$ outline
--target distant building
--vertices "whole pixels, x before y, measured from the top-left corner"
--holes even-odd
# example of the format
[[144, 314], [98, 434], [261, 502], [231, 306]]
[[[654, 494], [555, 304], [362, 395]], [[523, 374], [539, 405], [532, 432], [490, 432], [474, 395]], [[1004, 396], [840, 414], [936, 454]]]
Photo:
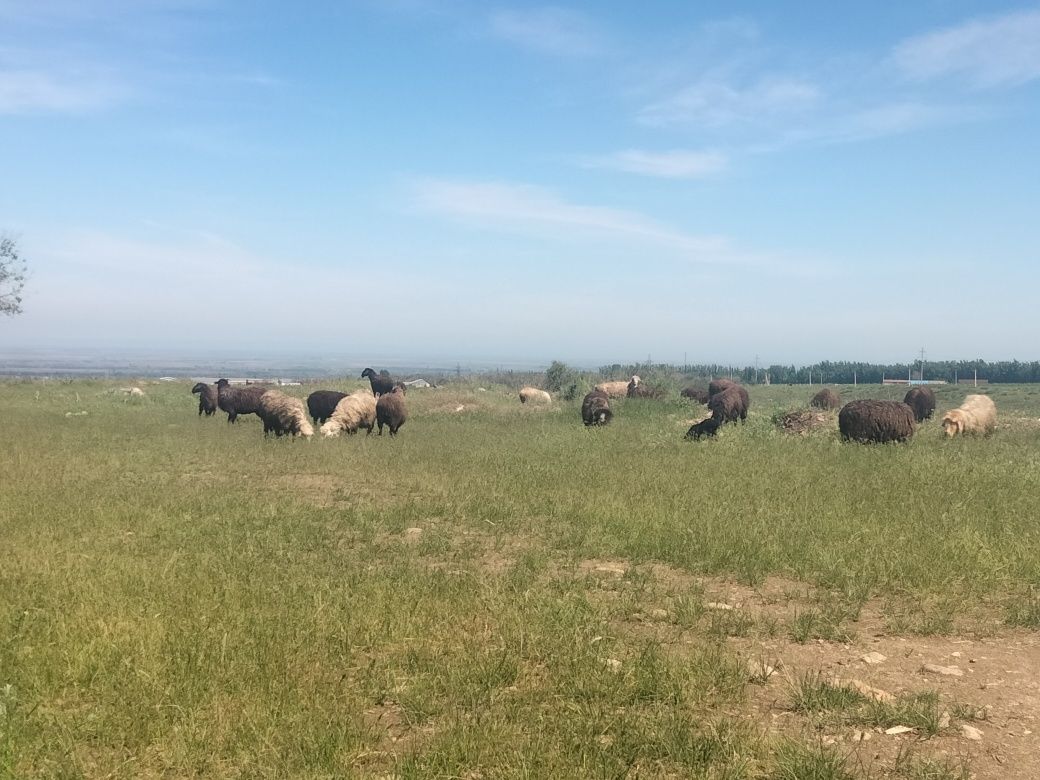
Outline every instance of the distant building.
[[958, 378], [958, 384], [963, 385], [988, 385], [990, 380], [981, 378], [976, 379], [972, 378]]

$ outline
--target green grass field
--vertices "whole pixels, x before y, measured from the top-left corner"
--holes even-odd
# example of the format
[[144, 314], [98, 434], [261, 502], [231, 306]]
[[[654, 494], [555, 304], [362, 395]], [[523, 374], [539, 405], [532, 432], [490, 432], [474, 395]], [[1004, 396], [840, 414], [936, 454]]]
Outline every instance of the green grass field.
[[[938, 757], [922, 742], [865, 765], [854, 748], [820, 740], [825, 731], [911, 719], [920, 735], [941, 733], [926, 685], [885, 714], [854, 696], [809, 696], [812, 679], [790, 674], [786, 684], [749, 676], [747, 657], [772, 644], [836, 646], [862, 638], [868, 613], [892, 636], [941, 637], [1033, 634], [1040, 624], [1040, 386], [990, 386], [1000, 414], [997, 433], [987, 439], [942, 440], [938, 417], [971, 389], [941, 387], [938, 413], [906, 446], [843, 445], [834, 426], [802, 437], [778, 432], [774, 413], [804, 405], [816, 387], [754, 387], [748, 424], [726, 427], [716, 441], [684, 442], [683, 433], [705, 408], [675, 401], [619, 401], [612, 426], [587, 431], [579, 422], [578, 401], [523, 408], [507, 388], [460, 385], [408, 393], [410, 419], [397, 438], [264, 439], [256, 417], [199, 419], [189, 383], [141, 383], [147, 397], [125, 401], [114, 382], [0, 382], [4, 426], [0, 459], [0, 777], [691, 777], [740, 778], [967, 777], [973, 757]], [[779, 594], [773, 610], [717, 609], [706, 605], [724, 590]], [[901, 397], [904, 388], [840, 387], [844, 397]], [[759, 705], [768, 688], [789, 725], [778, 730]], [[948, 700], [954, 728], [974, 702]]]

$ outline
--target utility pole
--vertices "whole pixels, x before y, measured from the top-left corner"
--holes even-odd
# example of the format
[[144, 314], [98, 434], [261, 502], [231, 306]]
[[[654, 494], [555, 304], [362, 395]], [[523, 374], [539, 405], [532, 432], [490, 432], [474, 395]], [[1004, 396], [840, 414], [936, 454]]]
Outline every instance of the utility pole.
[[755, 384], [759, 383], [758, 382], [759, 361], [759, 357], [756, 353], [755, 360]]
[[923, 383], [924, 379], [924, 368], [925, 354], [925, 350], [922, 346], [920, 353], [920, 379]]

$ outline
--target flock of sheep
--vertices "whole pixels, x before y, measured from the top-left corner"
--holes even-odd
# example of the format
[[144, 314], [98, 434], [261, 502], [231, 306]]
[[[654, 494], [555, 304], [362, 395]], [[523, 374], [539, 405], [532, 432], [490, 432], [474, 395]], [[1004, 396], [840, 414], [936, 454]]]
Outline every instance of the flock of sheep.
[[[838, 416], [839, 431], [843, 439], [866, 443], [902, 442], [910, 438], [919, 424], [933, 416], [936, 403], [934, 392], [929, 387], [912, 387], [901, 401], [866, 399], [852, 401], [842, 406], [840, 396], [830, 388], [821, 389], [810, 401], [810, 407], [832, 411], [840, 408]], [[746, 420], [750, 403], [748, 392], [742, 385], [730, 379], [714, 379], [707, 388], [687, 387], [681, 391], [681, 396], [708, 405], [711, 415], [688, 429], [686, 437], [695, 440], [705, 436], [715, 436], [725, 423]], [[582, 420], [586, 426], [605, 425], [614, 417], [609, 401], [614, 398], [657, 397], [657, 393], [643, 385], [639, 376], [633, 376], [630, 380], [605, 382], [597, 385], [584, 397], [581, 408]], [[984, 395], [969, 395], [959, 408], [948, 411], [943, 417], [942, 426], [947, 437], [966, 434], [987, 435], [995, 429], [996, 409], [992, 399]], [[533, 401], [551, 402], [549, 394], [537, 388], [525, 387], [519, 393], [522, 404]]]
[[[190, 392], [199, 395], [199, 414], [213, 415], [218, 409], [225, 411], [231, 424], [242, 414], [256, 414], [263, 422], [264, 434], [311, 437], [317, 424], [325, 438], [366, 429], [368, 436], [376, 426], [381, 436], [385, 425], [394, 437], [407, 419], [404, 384], [393, 381], [389, 374], [366, 368], [360, 376], [370, 380], [371, 390], [360, 390], [350, 394], [329, 390], [314, 391], [304, 402], [280, 391], [257, 385], [233, 386], [224, 378], [212, 385], [197, 383]], [[933, 416], [936, 403], [934, 392], [929, 387], [912, 387], [901, 401], [866, 399], [852, 401], [842, 406], [840, 396], [830, 388], [821, 389], [810, 401], [812, 408], [838, 410], [838, 428], [843, 439], [867, 443], [902, 442], [913, 436], [917, 425]], [[686, 387], [680, 395], [707, 405], [711, 415], [690, 427], [685, 437], [693, 439], [716, 435], [723, 424], [746, 420], [751, 401], [746, 388], [731, 379], [714, 379], [706, 388]], [[606, 425], [612, 420], [611, 399], [659, 397], [659, 392], [644, 385], [638, 375], [629, 380], [602, 382], [582, 398], [581, 416], [585, 426]], [[969, 395], [960, 407], [946, 412], [941, 423], [947, 437], [969, 434], [987, 435], [995, 429], [996, 409], [992, 399], [984, 395]], [[528, 386], [518, 391], [521, 403], [551, 403], [551, 395], [542, 389]]]
[[[376, 426], [381, 436], [385, 425], [394, 437], [407, 419], [404, 385], [393, 381], [389, 375], [366, 368], [361, 377], [370, 380], [371, 391], [361, 390], [349, 394], [328, 390], [315, 391], [308, 396], [305, 410], [304, 401], [261, 385], [233, 386], [225, 379], [220, 379], [213, 385], [197, 383], [190, 392], [199, 395], [198, 414], [210, 416], [219, 409], [227, 413], [229, 422], [234, 423], [239, 415], [256, 414], [263, 423], [265, 436], [269, 434], [311, 437], [314, 433], [314, 425], [320, 425], [320, 432], [326, 437], [334, 437], [343, 432], [354, 434], [365, 428], [369, 435]], [[308, 411], [314, 423], [308, 417]]]

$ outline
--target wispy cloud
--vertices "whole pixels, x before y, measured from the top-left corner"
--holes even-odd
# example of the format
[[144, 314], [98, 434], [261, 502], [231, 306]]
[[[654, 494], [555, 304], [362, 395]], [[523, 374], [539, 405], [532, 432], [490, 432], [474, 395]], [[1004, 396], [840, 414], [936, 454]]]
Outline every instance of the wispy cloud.
[[107, 79], [76, 74], [65, 74], [36, 70], [18, 69], [14, 70], [0, 70], [0, 114], [61, 113], [80, 113], [107, 107], [125, 98], [130, 93], [126, 87]]
[[488, 21], [491, 34], [519, 46], [545, 54], [574, 57], [585, 57], [601, 53], [603, 46], [602, 37], [589, 19], [577, 12], [559, 7], [541, 7], [543, 8], [501, 10], [491, 14]]
[[529, 185], [495, 182], [481, 182], [435, 179], [427, 179], [414, 182], [415, 199], [420, 209], [443, 216], [483, 225], [521, 231], [575, 235], [604, 239], [628, 238], [693, 253], [704, 253], [703, 261], [717, 261], [727, 242], [719, 237], [694, 235], [672, 228], [638, 212], [571, 202], [546, 189]]
[[650, 104], [639, 110], [638, 117], [642, 123], [653, 126], [694, 125], [720, 127], [737, 123], [756, 122], [776, 116], [804, 110], [813, 107], [823, 97], [817, 84], [800, 78], [768, 76], [746, 86], [737, 86], [722, 78], [708, 77], [681, 89], [665, 99]]
[[917, 82], [952, 76], [962, 76], [974, 89], [1016, 85], [1040, 78], [1040, 9], [1012, 13], [985, 19], [977, 19], [952, 27], [907, 39], [895, 48], [892, 59], [905, 76]]
[[583, 158], [579, 161], [583, 167], [614, 170], [648, 176], [678, 179], [693, 179], [706, 177], [724, 171], [728, 164], [728, 158], [724, 153], [714, 150], [699, 151], [689, 150], [672, 150], [657, 152], [642, 150], [623, 150], [609, 155]]

